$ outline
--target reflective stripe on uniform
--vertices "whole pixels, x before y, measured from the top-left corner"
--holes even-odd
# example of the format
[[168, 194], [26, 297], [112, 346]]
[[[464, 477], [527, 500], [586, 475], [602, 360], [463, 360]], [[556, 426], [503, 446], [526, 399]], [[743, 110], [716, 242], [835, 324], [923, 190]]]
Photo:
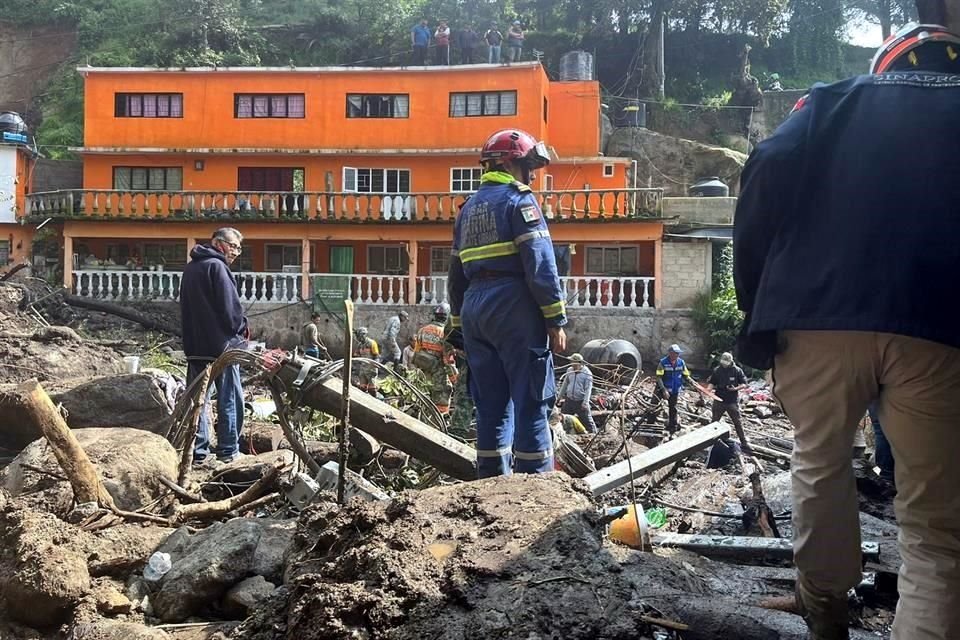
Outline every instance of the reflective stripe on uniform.
[[514, 238], [513, 243], [518, 246], [524, 243], [535, 239], [542, 238], [550, 239], [549, 231], [544, 229], [522, 234]]
[[540, 307], [542, 313], [545, 319], [549, 319], [563, 315], [565, 311], [565, 301], [561, 300], [561, 301]]
[[519, 254], [519, 250], [513, 241], [506, 242], [494, 243], [466, 249], [461, 249], [459, 255], [461, 262], [465, 264], [476, 260], [500, 257]]
[[492, 457], [499, 457], [510, 454], [512, 451], [512, 447], [505, 447], [500, 449], [492, 450], [483, 450], [477, 449], [476, 452], [477, 457], [491, 458]]
[[515, 451], [513, 456], [517, 459], [521, 460], [536, 461], [545, 460], [553, 456], [553, 452], [552, 448], [541, 452], [531, 452], [531, 453]]
[[462, 326], [460, 316], [451, 316], [451, 327], [455, 328], [459, 328]]

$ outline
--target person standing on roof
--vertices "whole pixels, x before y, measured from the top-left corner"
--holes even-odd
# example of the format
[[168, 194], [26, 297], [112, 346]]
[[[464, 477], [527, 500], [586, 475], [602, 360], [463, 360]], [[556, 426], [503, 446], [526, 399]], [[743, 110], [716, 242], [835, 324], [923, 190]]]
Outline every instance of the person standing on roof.
[[[180, 302], [184, 351], [188, 361], [187, 385], [201, 376], [207, 367], [227, 350], [243, 345], [249, 337], [248, 323], [233, 276], [229, 267], [241, 253], [243, 237], [235, 228], [222, 228], [215, 231], [209, 244], [197, 245], [191, 252], [190, 261], [184, 269], [180, 289]], [[225, 368], [209, 387], [209, 393], [204, 402], [208, 403], [215, 386], [217, 393], [216, 445], [212, 451], [221, 462], [231, 462], [240, 456], [239, 442], [243, 427], [244, 401], [239, 364], [234, 364]], [[194, 448], [194, 463], [203, 463], [211, 452], [209, 416], [206, 406], [201, 411]]]
[[[352, 384], [371, 395], [377, 396], [378, 369], [375, 364], [368, 362], [357, 362], [352, 365]], [[355, 328], [352, 356], [356, 358], [362, 358], [370, 360], [379, 360], [380, 351], [377, 342], [368, 336], [369, 332], [366, 327]]]
[[873, 400], [896, 459], [896, 517], [899, 527], [899, 599], [891, 636], [893, 640], [951, 640], [960, 637], [960, 467], [955, 453], [960, 416], [960, 301], [955, 294], [960, 230], [960, 157], [956, 145], [960, 132], [960, 2], [917, 2], [923, 24], [904, 27], [878, 49], [869, 74], [812, 89], [771, 137], [758, 144], [744, 168], [734, 230], [734, 277], [739, 307], [746, 314], [736, 353], [741, 361], [756, 369], [773, 369], [774, 393], [794, 427], [792, 473], [794, 557], [798, 571], [797, 604], [816, 640], [848, 639], [848, 591], [863, 579], [857, 485], [850, 458], [856, 429]]
[[413, 48], [413, 64], [417, 66], [426, 66], [427, 54], [431, 38], [431, 32], [428, 26], [428, 20], [422, 19], [419, 24], [412, 29], [411, 36], [411, 41]]
[[747, 386], [746, 376], [741, 368], [737, 366], [731, 353], [724, 352], [720, 357], [719, 366], [714, 369], [707, 380], [708, 388], [714, 390], [719, 400], [714, 400], [712, 406], [712, 420], [716, 423], [725, 413], [731, 419], [741, 444], [741, 450], [748, 455], [752, 453], [750, 446], [743, 429], [742, 420], [739, 405], [739, 392]]
[[481, 478], [513, 473], [541, 473], [553, 470], [553, 453], [547, 413], [556, 393], [551, 348], [561, 353], [565, 348], [565, 301], [557, 270], [551, 237], [536, 198], [529, 186], [534, 171], [550, 164], [546, 147], [524, 131], [509, 129], [495, 132], [482, 147], [481, 163], [485, 170], [479, 188], [456, 217], [448, 287], [452, 310], [450, 343], [466, 351], [470, 377], [470, 390], [476, 406], [478, 474]]
[[435, 65], [450, 65], [450, 45], [451, 31], [445, 20], [440, 20], [434, 35], [435, 43]]
[[448, 358], [445, 352], [445, 328], [450, 312], [450, 307], [446, 302], [434, 307], [433, 321], [421, 328], [417, 333], [414, 345], [413, 365], [426, 374], [431, 383], [431, 398], [439, 411], [444, 414], [448, 413], [451, 395], [453, 388], [449, 375], [447, 363]]
[[564, 375], [560, 386], [558, 406], [562, 409], [564, 414], [576, 415], [589, 433], [596, 433], [597, 429], [591, 413], [591, 408], [590, 404], [593, 386], [593, 375], [590, 369], [585, 365], [583, 355], [576, 353], [570, 356], [570, 370]]
[[484, 39], [488, 46], [488, 64], [499, 64], [501, 61], [501, 52], [503, 36], [496, 23], [491, 23], [490, 27], [484, 35]]
[[524, 43], [525, 35], [522, 27], [520, 21], [514, 21], [507, 34], [507, 41], [509, 52], [509, 62], [515, 62], [520, 60]]
[[404, 310], [400, 310], [396, 315], [392, 316], [388, 319], [380, 346], [381, 350], [380, 361], [384, 364], [392, 363], [395, 367], [401, 363], [402, 357], [402, 352], [397, 340], [402, 324], [408, 318], [409, 314]]
[[668, 414], [667, 431], [672, 434], [679, 430], [677, 411], [677, 402], [684, 383], [692, 383], [692, 377], [683, 359], [679, 357], [682, 351], [678, 344], [672, 344], [668, 351], [668, 355], [660, 360], [656, 371], [657, 383], [657, 390], [656, 397], [662, 399], [665, 395], [668, 400]]

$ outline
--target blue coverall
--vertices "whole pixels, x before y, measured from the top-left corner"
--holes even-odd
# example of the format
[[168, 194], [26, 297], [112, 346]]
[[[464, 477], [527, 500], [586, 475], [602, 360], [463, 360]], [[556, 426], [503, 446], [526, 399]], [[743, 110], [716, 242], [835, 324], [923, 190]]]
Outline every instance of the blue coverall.
[[478, 474], [480, 478], [517, 473], [542, 473], [554, 469], [551, 434], [548, 425], [548, 410], [557, 392], [546, 328], [566, 325], [565, 306], [550, 236], [542, 214], [530, 188], [502, 172], [485, 172], [479, 190], [464, 206], [456, 219], [449, 279], [452, 327], [461, 327], [470, 371], [470, 391], [476, 405]]

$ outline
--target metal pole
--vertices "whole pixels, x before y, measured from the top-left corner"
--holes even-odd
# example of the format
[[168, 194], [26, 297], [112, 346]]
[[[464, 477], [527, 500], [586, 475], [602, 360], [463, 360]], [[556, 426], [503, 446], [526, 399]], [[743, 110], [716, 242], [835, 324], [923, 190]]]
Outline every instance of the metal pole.
[[350, 421], [350, 398], [352, 369], [354, 306], [352, 301], [348, 299], [345, 302], [345, 327], [343, 381], [343, 386], [341, 412], [342, 419], [339, 439], [337, 497], [338, 504], [343, 505], [345, 500], [345, 472], [347, 465], [348, 432]]

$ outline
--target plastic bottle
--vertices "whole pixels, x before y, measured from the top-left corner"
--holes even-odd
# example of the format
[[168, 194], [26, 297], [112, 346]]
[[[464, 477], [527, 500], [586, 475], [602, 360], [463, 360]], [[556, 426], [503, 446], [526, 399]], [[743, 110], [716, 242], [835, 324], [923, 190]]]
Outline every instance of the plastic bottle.
[[143, 571], [143, 575], [144, 579], [150, 582], [155, 582], [160, 580], [165, 574], [169, 572], [172, 567], [172, 562], [171, 557], [168, 553], [160, 552], [155, 552], [150, 558]]

